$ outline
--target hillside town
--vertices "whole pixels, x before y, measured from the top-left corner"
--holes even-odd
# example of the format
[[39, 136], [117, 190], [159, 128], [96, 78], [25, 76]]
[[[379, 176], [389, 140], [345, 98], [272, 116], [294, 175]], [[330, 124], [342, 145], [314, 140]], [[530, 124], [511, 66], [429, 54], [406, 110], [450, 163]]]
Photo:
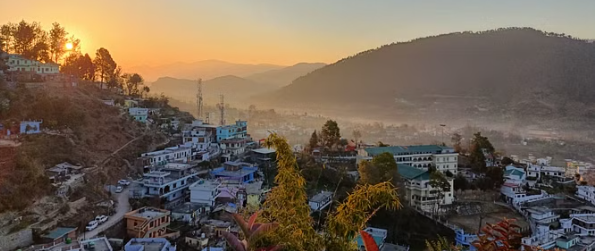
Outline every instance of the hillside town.
[[[152, 95], [138, 73], [122, 73], [112, 60], [112, 75], [101, 72], [99, 81], [63, 71], [65, 65], [0, 51], [6, 67], [0, 69], [0, 216], [0, 251], [170, 251], [283, 250], [278, 230], [297, 218], [303, 221], [284, 231], [315, 241], [291, 250], [304, 250], [306, 246], [338, 247], [342, 250], [390, 251], [431, 250], [432, 243], [451, 243], [451, 250], [478, 250], [485, 245], [523, 250], [595, 251], [595, 163], [587, 159], [570, 159], [552, 156], [519, 155], [509, 149], [497, 150], [492, 139], [476, 128], [463, 135], [444, 124], [416, 127], [411, 125], [355, 124], [347, 126], [331, 118], [288, 115], [303, 122], [275, 122], [276, 111], [251, 109], [244, 113], [229, 108], [223, 99], [209, 112], [203, 101], [201, 78], [193, 112], [177, 107], [165, 95]], [[447, 231], [443, 234], [418, 232], [399, 224], [400, 220]], [[526, 150], [529, 139], [519, 138], [519, 147]], [[270, 248], [256, 249], [248, 245], [270, 245]], [[424, 142], [420, 144], [395, 144], [399, 142]], [[409, 214], [415, 217], [408, 219], [398, 219]]]

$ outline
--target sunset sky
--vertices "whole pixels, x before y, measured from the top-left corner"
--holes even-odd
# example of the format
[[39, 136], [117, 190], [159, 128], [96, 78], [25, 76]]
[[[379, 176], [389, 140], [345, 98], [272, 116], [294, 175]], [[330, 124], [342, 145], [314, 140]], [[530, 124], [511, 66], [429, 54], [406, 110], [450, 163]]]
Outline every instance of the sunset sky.
[[594, 38], [594, 0], [568, 1], [541, 0], [537, 1], [461, 1], [415, 1], [385, 0], [374, 1], [354, 0], [301, 0], [296, 1], [268, 0], [186, 0], [163, 1], [155, 0], [104, 0], [100, 1], [62, 0], [53, 1], [37, 0], [8, 1], [0, 0], [0, 22], [39, 21], [46, 30], [55, 21], [66, 27], [69, 32], [82, 40], [82, 51], [92, 54], [99, 47], [107, 48], [118, 63], [126, 67], [137, 65], [153, 65], [214, 59], [240, 63], [265, 63], [289, 65], [299, 62], [322, 62], [331, 63], [355, 53], [397, 41], [404, 41], [425, 36], [457, 31], [494, 29], [500, 27], [527, 27], [567, 34], [582, 38]]

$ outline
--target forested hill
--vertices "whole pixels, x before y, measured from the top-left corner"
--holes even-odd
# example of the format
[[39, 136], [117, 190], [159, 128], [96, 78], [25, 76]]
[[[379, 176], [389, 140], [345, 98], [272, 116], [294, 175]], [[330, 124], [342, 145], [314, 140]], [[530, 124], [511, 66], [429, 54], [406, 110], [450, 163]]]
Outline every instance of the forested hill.
[[485, 100], [485, 106], [498, 106], [517, 112], [539, 106], [553, 114], [561, 115], [593, 109], [594, 99], [594, 42], [572, 38], [563, 34], [548, 33], [528, 28], [506, 28], [491, 31], [454, 33], [418, 39], [409, 42], [395, 43], [361, 53], [316, 70], [305, 76], [298, 78], [291, 84], [263, 98], [268, 104], [289, 107], [323, 106], [336, 107], [358, 106], [387, 107], [403, 102], [417, 106], [434, 100], [455, 104], [457, 100], [474, 99]]

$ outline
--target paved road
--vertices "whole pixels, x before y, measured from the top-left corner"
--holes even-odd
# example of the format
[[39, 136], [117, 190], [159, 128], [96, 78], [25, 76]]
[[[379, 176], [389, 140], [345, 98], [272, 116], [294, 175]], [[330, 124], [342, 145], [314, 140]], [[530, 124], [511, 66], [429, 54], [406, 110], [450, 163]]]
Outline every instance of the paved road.
[[100, 225], [95, 229], [91, 231], [86, 232], [84, 236], [80, 236], [80, 238], [90, 239], [96, 236], [101, 232], [111, 227], [116, 224], [122, 220], [125, 213], [130, 212], [131, 208], [129, 204], [129, 189], [127, 186], [121, 193], [117, 193], [113, 194], [113, 198], [117, 203], [116, 213], [111, 216], [110, 215], [108, 221]]

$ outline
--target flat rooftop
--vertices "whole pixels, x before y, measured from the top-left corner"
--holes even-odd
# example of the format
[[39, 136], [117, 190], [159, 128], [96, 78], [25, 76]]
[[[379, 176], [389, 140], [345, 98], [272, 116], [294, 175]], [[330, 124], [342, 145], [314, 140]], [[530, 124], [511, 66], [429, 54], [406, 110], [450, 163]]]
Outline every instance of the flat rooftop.
[[[92, 239], [80, 241], [80, 245], [81, 249], [87, 251], [87, 250], [102, 251], [112, 251], [112, 246], [111, 248], [109, 241], [104, 237], [100, 238]], [[93, 245], [93, 249], [91, 248]]]
[[252, 150], [253, 152], [261, 154], [269, 154], [277, 152], [275, 151], [277, 150], [266, 148], [258, 148], [260, 149], [256, 149]]
[[147, 208], [142, 208], [136, 211], [133, 211], [127, 214], [127, 215], [135, 217], [139, 217], [143, 218], [150, 219], [161, 217], [170, 213], [169, 211], [154, 208], [150, 208], [146, 207]]
[[333, 194], [334, 193], [327, 191], [323, 191], [325, 192], [322, 192], [313, 196], [310, 200], [311, 201], [315, 202], [319, 202], [325, 200], [327, 198], [332, 196]]
[[139, 246], [143, 246], [144, 247], [143, 250], [146, 251], [161, 251], [166, 244], [167, 243], [159, 242], [140, 241], [142, 242], [135, 241], [130, 242], [131, 245]]

